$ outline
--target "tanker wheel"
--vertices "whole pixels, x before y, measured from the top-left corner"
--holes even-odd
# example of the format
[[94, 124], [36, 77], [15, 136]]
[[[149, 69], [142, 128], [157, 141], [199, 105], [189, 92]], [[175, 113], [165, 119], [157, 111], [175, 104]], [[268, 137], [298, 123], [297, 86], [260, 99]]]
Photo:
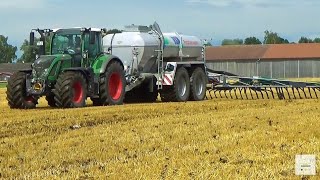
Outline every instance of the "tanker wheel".
[[204, 99], [206, 94], [207, 77], [204, 71], [201, 67], [197, 67], [192, 73], [190, 80], [190, 100], [196, 101], [200, 101]]
[[57, 107], [56, 103], [54, 99], [54, 94], [53, 93], [49, 93], [46, 97], [46, 100], [49, 106], [52, 107]]
[[6, 98], [10, 107], [10, 108], [23, 109], [30, 109], [35, 108], [38, 103], [38, 98], [33, 96], [27, 95], [26, 90], [26, 77], [27, 73], [23, 72], [16, 72], [8, 81], [6, 94], [7, 96]]
[[68, 72], [64, 72], [59, 76], [55, 85], [54, 95], [54, 99], [57, 107], [66, 108], [71, 108], [84, 107], [85, 105], [85, 101], [87, 97], [87, 85], [85, 77], [80, 72], [66, 71]]
[[190, 80], [188, 72], [184, 67], [181, 67], [177, 70], [173, 84], [173, 86], [164, 86], [162, 91], [160, 92], [161, 98], [162, 101], [167, 102], [173, 101], [176, 102], [183, 102], [187, 101], [190, 95]]
[[120, 63], [116, 61], [113, 61], [107, 68], [106, 72], [105, 73], [102, 77], [100, 83], [100, 98], [93, 101], [94, 106], [95, 105], [119, 105], [123, 104], [123, 102], [125, 95], [125, 86], [126, 84], [124, 70]]

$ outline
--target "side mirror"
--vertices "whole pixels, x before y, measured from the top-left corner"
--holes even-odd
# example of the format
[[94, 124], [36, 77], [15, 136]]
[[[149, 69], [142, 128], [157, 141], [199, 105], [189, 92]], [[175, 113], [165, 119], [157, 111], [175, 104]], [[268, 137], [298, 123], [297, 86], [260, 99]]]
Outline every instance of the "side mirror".
[[29, 45], [32, 46], [34, 45], [34, 38], [35, 40], [34, 32], [30, 32], [30, 40]]
[[96, 39], [95, 32], [90, 31], [89, 36], [89, 38], [90, 44], [95, 44]]

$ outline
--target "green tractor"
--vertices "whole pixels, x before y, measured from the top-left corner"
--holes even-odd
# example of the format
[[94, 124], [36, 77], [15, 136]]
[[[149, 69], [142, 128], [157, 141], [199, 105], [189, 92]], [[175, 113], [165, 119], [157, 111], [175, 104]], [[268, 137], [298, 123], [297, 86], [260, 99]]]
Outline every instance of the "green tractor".
[[[118, 57], [104, 53], [102, 43], [102, 37], [107, 34], [105, 29], [87, 28], [72, 28], [68, 29], [58, 29], [54, 30], [48, 29], [39, 29], [33, 30], [30, 34], [30, 44], [34, 45], [35, 32], [39, 33], [41, 37], [37, 44], [40, 45], [40, 56], [35, 60], [30, 69], [22, 70], [18, 71], [9, 79], [7, 87], [7, 100], [10, 108], [25, 109], [35, 108], [40, 97], [45, 96], [49, 106], [63, 108], [71, 108], [82, 107], [86, 105], [86, 100], [89, 96], [95, 106], [104, 105], [119, 105], [123, 103], [125, 92], [126, 82], [123, 63]], [[49, 56], [45, 54], [45, 39], [50, 35], [51, 39], [50, 50]]]

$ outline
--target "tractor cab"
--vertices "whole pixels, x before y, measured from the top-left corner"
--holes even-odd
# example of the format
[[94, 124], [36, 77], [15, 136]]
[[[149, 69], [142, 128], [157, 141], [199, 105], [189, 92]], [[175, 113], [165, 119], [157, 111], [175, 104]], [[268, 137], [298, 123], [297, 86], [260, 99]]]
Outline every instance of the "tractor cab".
[[[102, 40], [101, 36], [102, 30], [97, 28], [72, 28], [68, 29], [53, 29], [55, 30], [47, 29], [42, 30], [38, 29], [34, 29], [30, 34], [30, 45], [33, 45], [35, 41], [34, 34], [34, 30], [40, 34], [40, 41], [36, 42], [39, 47], [39, 51], [37, 53], [38, 57], [48, 54], [49, 55], [59, 56], [60, 55], [67, 55], [71, 56], [71, 62], [72, 60], [71, 67], [88, 67], [90, 62], [92, 62], [98, 55], [102, 53]], [[46, 44], [45, 40], [48, 40], [49, 35], [51, 37], [50, 52], [48, 53], [45, 52]]]

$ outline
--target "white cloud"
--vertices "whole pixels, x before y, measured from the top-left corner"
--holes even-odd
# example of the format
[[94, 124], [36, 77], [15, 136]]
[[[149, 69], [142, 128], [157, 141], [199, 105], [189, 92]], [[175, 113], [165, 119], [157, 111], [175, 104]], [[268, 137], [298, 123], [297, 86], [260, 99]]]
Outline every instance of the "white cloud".
[[215, 7], [229, 7], [233, 6], [238, 7], [270, 7], [289, 6], [309, 5], [314, 5], [315, 3], [319, 4], [319, 1], [315, 0], [186, 0], [187, 3], [194, 4], [207, 4], [211, 5]]
[[0, 9], [12, 10], [15, 9], [33, 9], [40, 8], [44, 7], [45, 3], [44, 0], [1, 0], [0, 3]]

